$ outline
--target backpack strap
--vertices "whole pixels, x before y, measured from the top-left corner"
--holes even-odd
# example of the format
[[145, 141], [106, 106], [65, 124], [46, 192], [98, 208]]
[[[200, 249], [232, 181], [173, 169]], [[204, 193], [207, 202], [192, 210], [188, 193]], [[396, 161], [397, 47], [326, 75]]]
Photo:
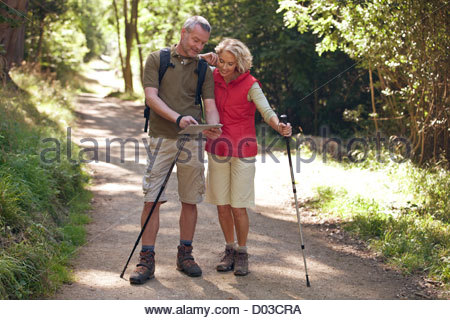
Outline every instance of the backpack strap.
[[198, 75], [198, 79], [196, 91], [195, 102], [196, 105], [200, 105], [201, 111], [201, 118], [205, 120], [204, 117], [204, 113], [202, 99], [202, 89], [205, 78], [206, 72], [208, 67], [208, 63], [203, 59], [199, 59], [196, 71], [195, 71]]
[[[164, 48], [160, 50], [160, 59], [159, 74], [158, 81], [160, 86], [162, 79], [168, 68], [168, 67], [172, 65], [170, 61], [170, 52], [171, 54], [170, 48]], [[144, 132], [148, 132], [148, 126], [150, 115], [150, 109], [145, 100], [145, 105], [144, 116], [146, 120], [145, 121]]]
[[159, 84], [161, 84], [162, 79], [167, 70], [170, 65], [171, 67], [170, 58], [170, 48], [164, 48], [160, 50], [160, 58], [159, 77]]

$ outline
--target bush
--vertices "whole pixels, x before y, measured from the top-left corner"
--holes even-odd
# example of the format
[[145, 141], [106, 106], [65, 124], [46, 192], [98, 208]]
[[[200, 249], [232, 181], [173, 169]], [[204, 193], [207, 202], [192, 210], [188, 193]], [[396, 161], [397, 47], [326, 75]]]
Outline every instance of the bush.
[[[392, 263], [406, 272], [421, 272], [448, 285], [450, 278], [450, 227], [449, 223], [450, 211], [450, 200], [448, 194], [450, 187], [450, 175], [448, 171], [438, 168], [420, 168], [409, 162], [398, 164], [391, 162], [381, 165], [373, 159], [365, 161], [367, 163], [346, 165], [337, 170], [346, 170], [346, 176], [350, 181], [353, 175], [359, 179], [363, 179], [362, 172], [372, 172], [369, 177], [373, 178], [375, 174], [383, 179], [366, 181], [366, 184], [373, 184], [373, 189], [380, 189], [383, 197], [379, 197], [365, 190], [358, 190], [359, 193], [351, 192], [344, 187], [342, 182], [331, 185], [320, 185], [316, 189], [317, 197], [309, 202], [310, 207], [317, 208], [326, 213], [336, 215], [342, 218], [346, 230], [368, 241], [371, 247], [378, 251]], [[331, 164], [336, 167], [336, 163]]]
[[70, 273], [67, 268], [68, 260], [79, 246], [85, 242], [85, 232], [82, 226], [90, 220], [84, 213], [89, 208], [90, 194], [85, 188], [88, 181], [88, 176], [79, 165], [71, 164], [65, 156], [66, 152], [61, 152], [61, 161], [50, 164], [43, 163], [40, 158], [40, 152], [44, 146], [42, 140], [50, 136], [61, 141], [65, 141], [64, 128], [73, 118], [68, 92], [62, 89], [58, 82], [43, 81], [37, 74], [27, 72], [26, 76], [17, 69], [12, 75], [21, 89], [17, 91], [0, 89], [0, 114], [5, 115], [0, 118], [0, 245], [2, 250], [0, 256], [0, 299], [23, 299], [38, 298], [51, 294], [62, 282], [70, 280]]

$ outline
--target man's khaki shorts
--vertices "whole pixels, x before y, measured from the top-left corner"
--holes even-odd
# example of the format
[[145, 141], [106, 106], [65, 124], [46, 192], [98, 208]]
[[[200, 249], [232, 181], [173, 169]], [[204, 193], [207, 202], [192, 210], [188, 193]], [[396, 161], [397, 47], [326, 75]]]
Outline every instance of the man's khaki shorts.
[[[195, 204], [202, 202], [205, 191], [205, 181], [204, 172], [203, 153], [204, 141], [197, 139], [191, 139], [185, 143], [176, 164], [177, 168], [178, 188], [179, 200], [184, 203]], [[154, 202], [158, 194], [178, 151], [179, 141], [175, 139], [158, 138], [150, 137], [149, 149], [151, 154], [147, 158], [147, 167], [143, 177], [143, 182], [144, 202]], [[164, 190], [158, 202], [166, 202], [167, 198]]]
[[208, 170], [206, 186], [206, 201], [212, 204], [219, 205], [230, 205], [235, 208], [247, 208], [255, 206], [254, 184], [255, 170], [255, 157], [244, 158], [230, 157], [228, 161], [226, 157], [222, 157], [208, 153]]

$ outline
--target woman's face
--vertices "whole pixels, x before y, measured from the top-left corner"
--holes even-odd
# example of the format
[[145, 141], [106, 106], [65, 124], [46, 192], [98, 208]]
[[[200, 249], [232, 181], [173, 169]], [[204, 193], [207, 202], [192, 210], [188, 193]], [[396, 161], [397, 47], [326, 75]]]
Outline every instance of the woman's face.
[[237, 68], [237, 63], [236, 59], [234, 55], [228, 51], [223, 50], [223, 52], [219, 54], [218, 68], [219, 72], [225, 80], [229, 80], [232, 79], [237, 71], [236, 66]]

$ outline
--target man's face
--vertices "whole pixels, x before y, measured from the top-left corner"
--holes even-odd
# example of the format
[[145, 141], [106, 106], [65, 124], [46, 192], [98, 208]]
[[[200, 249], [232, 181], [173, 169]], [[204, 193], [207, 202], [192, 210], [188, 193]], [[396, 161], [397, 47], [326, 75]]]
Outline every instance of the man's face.
[[197, 24], [190, 32], [183, 28], [181, 32], [181, 37], [180, 44], [181, 48], [179, 53], [184, 56], [195, 58], [199, 54], [200, 54], [210, 37], [210, 33], [204, 30], [201, 26]]

